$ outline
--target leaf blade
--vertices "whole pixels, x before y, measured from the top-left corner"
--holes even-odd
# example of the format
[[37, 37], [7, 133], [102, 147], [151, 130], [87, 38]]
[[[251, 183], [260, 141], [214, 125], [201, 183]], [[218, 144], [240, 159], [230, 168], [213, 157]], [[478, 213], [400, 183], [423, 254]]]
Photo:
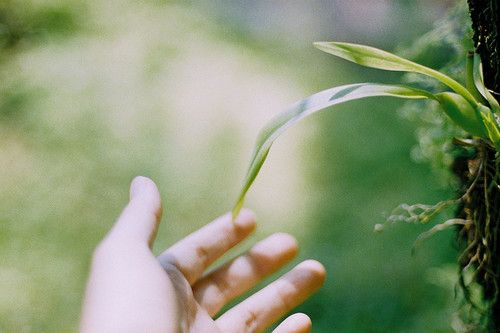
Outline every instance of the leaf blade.
[[448, 86], [463, 97], [473, 105], [478, 104], [473, 95], [464, 87], [459, 83], [450, 77], [438, 71], [403, 58], [386, 51], [372, 47], [358, 44], [339, 42], [315, 42], [314, 46], [325, 52], [355, 63], [363, 66], [391, 71], [397, 71], [419, 73], [433, 78]]
[[497, 113], [500, 113], [500, 106], [498, 102], [495, 98], [490, 92], [487, 88], [484, 83], [484, 79], [481, 62], [480, 58], [478, 54], [474, 54], [473, 63], [473, 82], [478, 91], [484, 98], [489, 104], [492, 110]]
[[350, 101], [369, 97], [382, 96], [389, 96], [410, 99], [435, 99], [434, 95], [428, 92], [421, 90], [403, 86], [367, 83], [361, 83], [357, 84], [350, 84], [328, 89], [312, 95], [294, 104], [287, 110], [279, 114], [274, 118], [263, 128], [259, 134], [244, 183], [232, 211], [233, 220], [237, 215], [243, 204], [246, 194], [253, 183], [265, 160], [274, 141], [288, 128], [302, 119], [312, 114], [328, 107]]
[[478, 102], [486, 105], [487, 101], [477, 87], [478, 83], [476, 81], [478, 78], [478, 70], [476, 56], [475, 52], [469, 51], [466, 58], [465, 83], [465, 87], [468, 89]]
[[489, 108], [485, 106], [480, 104], [476, 109], [481, 116], [483, 123], [487, 133], [487, 137], [491, 140], [497, 151], [500, 151], [500, 127], [497, 122], [493, 113]]

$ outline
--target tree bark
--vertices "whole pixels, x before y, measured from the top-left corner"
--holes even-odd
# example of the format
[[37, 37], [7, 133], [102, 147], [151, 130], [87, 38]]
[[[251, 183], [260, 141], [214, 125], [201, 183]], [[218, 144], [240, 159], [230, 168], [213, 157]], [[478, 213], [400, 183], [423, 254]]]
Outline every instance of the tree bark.
[[[477, 184], [464, 204], [459, 215], [473, 222], [470, 226], [461, 230], [461, 234], [466, 238], [467, 249], [461, 260], [462, 267], [466, 267], [473, 262], [476, 268], [476, 282], [482, 286], [484, 300], [489, 303], [489, 308], [487, 328], [489, 332], [500, 332], [500, 225], [500, 193], [499, 186], [500, 180], [499, 153], [486, 144], [480, 144], [476, 156], [468, 161], [469, 168], [468, 177], [468, 184], [477, 179]], [[499, 0], [468, 0], [469, 10], [472, 22], [474, 44], [477, 52], [481, 58], [486, 86], [492, 91], [494, 96], [499, 100], [500, 82], [500, 40], [498, 36], [500, 32], [499, 11]], [[479, 165], [476, 172], [470, 169], [471, 162]]]
[[[486, 86], [490, 89], [496, 92], [500, 92], [500, 57], [499, 53], [500, 47], [500, 43], [499, 0], [468, 0], [470, 14], [472, 21], [472, 26], [474, 33], [473, 37], [476, 51], [480, 56], [482, 60]], [[497, 99], [500, 95], [496, 95]]]

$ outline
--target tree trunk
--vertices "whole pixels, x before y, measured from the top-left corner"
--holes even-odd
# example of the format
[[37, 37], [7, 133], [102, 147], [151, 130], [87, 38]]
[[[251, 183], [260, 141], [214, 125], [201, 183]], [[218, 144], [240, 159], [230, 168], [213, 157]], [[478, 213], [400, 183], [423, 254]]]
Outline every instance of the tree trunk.
[[[466, 249], [460, 259], [460, 263], [463, 269], [475, 267], [474, 280], [482, 286], [483, 296], [488, 305], [487, 322], [487, 331], [492, 332], [500, 332], [500, 188], [500, 163], [499, 154], [486, 142], [479, 141], [475, 147], [475, 153], [473, 157], [465, 160], [462, 166], [460, 175], [469, 194], [460, 208], [459, 216], [469, 221], [460, 231], [461, 236], [465, 239]], [[468, 0], [469, 8], [474, 34], [473, 38], [476, 49], [481, 58], [486, 85], [498, 100], [500, 96], [495, 93], [500, 91], [500, 40], [498, 36], [500, 31], [499, 16], [499, 0]], [[467, 295], [467, 288], [462, 278], [464, 289]]]

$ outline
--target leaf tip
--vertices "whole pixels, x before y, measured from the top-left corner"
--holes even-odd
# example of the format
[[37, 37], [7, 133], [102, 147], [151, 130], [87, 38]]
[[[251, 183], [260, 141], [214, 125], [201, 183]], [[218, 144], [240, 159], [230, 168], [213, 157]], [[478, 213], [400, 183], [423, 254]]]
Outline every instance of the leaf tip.
[[313, 42], [313, 46], [317, 48], [319, 48], [323, 46], [326, 42], [322, 41], [316, 41], [318, 42]]
[[313, 46], [321, 50], [322, 50], [329, 47], [336, 46], [337, 44], [337, 42], [336, 42], [318, 41], [317, 42], [313, 42]]
[[239, 200], [234, 206], [231, 212], [232, 220], [233, 221], [235, 220], [239, 213], [243, 205], [244, 200]]

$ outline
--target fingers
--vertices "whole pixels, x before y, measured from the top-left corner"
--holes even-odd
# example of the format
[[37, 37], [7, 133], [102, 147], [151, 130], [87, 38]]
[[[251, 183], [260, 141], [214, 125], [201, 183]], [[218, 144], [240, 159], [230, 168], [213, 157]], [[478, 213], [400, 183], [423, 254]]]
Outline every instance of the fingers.
[[154, 182], [148, 178], [139, 176], [132, 181], [130, 189], [130, 201], [113, 227], [110, 233], [109, 238], [116, 239], [136, 240], [151, 245], [155, 237], [162, 212], [160, 194]]
[[193, 287], [194, 296], [200, 305], [213, 317], [226, 304], [233, 299], [239, 296], [257, 284], [261, 279], [277, 270], [292, 259], [296, 254], [298, 249], [296, 241], [292, 236], [282, 233], [277, 233], [263, 240], [256, 244], [245, 254], [237, 258], [199, 280]]
[[175, 265], [183, 273], [191, 285], [201, 276], [208, 266], [221, 256], [227, 251], [248, 236], [255, 228], [255, 215], [250, 211], [245, 209], [241, 211], [235, 221], [232, 220], [231, 214], [224, 215], [183, 239], [161, 254], [158, 258], [162, 265], [171, 264]]
[[323, 266], [318, 262], [313, 260], [309, 260], [299, 264], [291, 271], [228, 311], [215, 321], [222, 332], [260, 332], [277, 320], [293, 308], [301, 303], [319, 288], [323, 284], [325, 276], [325, 271]]
[[302, 313], [296, 313], [286, 318], [279, 326], [274, 329], [272, 333], [309, 333], [311, 329], [312, 325], [311, 319], [306, 315]]

